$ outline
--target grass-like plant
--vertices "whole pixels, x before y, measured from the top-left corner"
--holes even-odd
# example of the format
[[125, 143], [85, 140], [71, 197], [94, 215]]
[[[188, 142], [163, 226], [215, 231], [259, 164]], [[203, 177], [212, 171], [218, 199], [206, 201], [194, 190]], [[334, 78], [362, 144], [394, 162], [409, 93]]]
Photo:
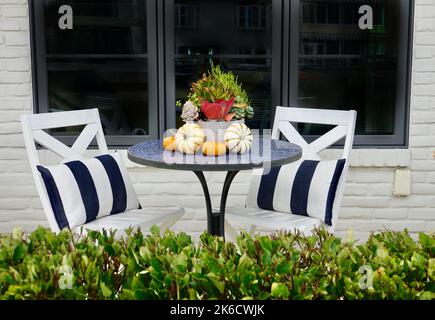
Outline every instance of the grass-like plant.
[[167, 232], [161, 237], [158, 228], [152, 228], [152, 234], [146, 237], [139, 231], [129, 231], [127, 236], [117, 240], [114, 233], [89, 231], [85, 237], [65, 231], [57, 235], [41, 227], [27, 237], [17, 230], [11, 235], [0, 237], [0, 299], [223, 299], [435, 299], [435, 236], [421, 233], [418, 241], [414, 241], [407, 232], [380, 232], [372, 235], [366, 243], [358, 245], [351, 241], [344, 241], [319, 228], [308, 238], [298, 233], [251, 237], [243, 234], [234, 244], [204, 233], [196, 245], [187, 234]]

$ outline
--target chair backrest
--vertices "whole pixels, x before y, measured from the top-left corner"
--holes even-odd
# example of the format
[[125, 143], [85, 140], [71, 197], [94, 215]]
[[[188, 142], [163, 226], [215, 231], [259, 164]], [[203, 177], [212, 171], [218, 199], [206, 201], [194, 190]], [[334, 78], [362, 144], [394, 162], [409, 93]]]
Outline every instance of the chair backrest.
[[[345, 183], [349, 166], [349, 157], [353, 145], [357, 112], [352, 110], [348, 111], [297, 108], [281, 107], [277, 107], [275, 117], [272, 133], [272, 139], [278, 140], [281, 134], [289, 141], [302, 147], [303, 151], [302, 159], [313, 160], [321, 160], [319, 153], [333, 145], [344, 138], [344, 147], [341, 159], [346, 159], [346, 163], [342, 173], [342, 177], [337, 188], [333, 211], [332, 230], [335, 226], [338, 218], [343, 196]], [[291, 123], [301, 123], [318, 124], [335, 126], [334, 128], [311, 143], [307, 143]]]
[[[56, 222], [45, 186], [41, 176], [37, 169], [37, 165], [41, 165], [37, 151], [36, 143], [60, 156], [64, 161], [73, 160], [83, 160], [85, 151], [87, 150], [92, 141], [96, 138], [100, 154], [108, 153], [108, 150], [100, 120], [98, 109], [39, 114], [23, 115], [21, 118], [24, 139], [32, 172], [40, 199], [51, 229], [58, 233], [59, 228]], [[85, 126], [73, 145], [69, 147], [44, 131], [45, 130], [76, 126]]]

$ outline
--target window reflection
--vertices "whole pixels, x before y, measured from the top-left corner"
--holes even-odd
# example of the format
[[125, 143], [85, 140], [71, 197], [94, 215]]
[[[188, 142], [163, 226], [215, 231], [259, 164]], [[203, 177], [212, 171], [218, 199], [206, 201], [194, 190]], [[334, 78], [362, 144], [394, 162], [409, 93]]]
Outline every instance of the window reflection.
[[50, 112], [99, 108], [103, 128], [106, 135], [148, 135], [148, 113], [145, 108], [148, 104], [148, 95], [146, 89], [148, 85], [146, 60], [142, 59], [77, 59], [73, 61], [58, 58], [49, 60], [47, 64]]
[[[374, 30], [360, 30], [358, 26], [359, 15], [358, 10], [361, 3], [344, 0], [316, 1], [304, 0], [301, 5], [301, 23], [299, 57], [299, 107], [342, 109], [354, 109], [358, 111], [357, 134], [363, 135], [370, 134], [389, 135], [394, 133], [394, 119], [396, 99], [396, 86], [399, 46], [398, 48], [399, 12], [400, 1], [392, 0], [365, 1], [373, 7], [374, 19]], [[310, 126], [302, 126], [301, 130], [306, 134], [319, 134], [325, 132], [322, 128]]]
[[108, 135], [149, 135], [147, 46], [146, 25], [146, 1], [126, 0], [97, 1], [85, 0], [68, 1], [74, 12], [73, 30], [61, 30], [58, 26], [59, 8], [66, 1], [52, 0], [44, 0], [45, 11], [47, 81], [49, 99], [49, 112], [99, 108], [104, 131]]
[[[224, 70], [234, 72], [250, 96], [255, 113], [254, 119], [250, 121], [249, 126], [256, 128], [270, 128], [271, 113], [271, 40], [272, 36], [271, 21], [271, 0], [223, 0], [219, 1], [213, 0], [190, 1], [176, 0], [174, 9], [175, 19], [175, 57], [176, 99], [185, 99], [192, 82], [197, 81], [212, 63], [221, 65]], [[181, 125], [181, 110], [177, 110], [177, 126]]]
[[140, 54], [146, 53], [146, 14], [146, 1], [125, 0], [103, 1], [79, 0], [69, 1], [66, 3], [72, 7], [74, 14], [74, 23], [73, 30], [66, 31], [59, 29], [58, 24], [59, 15], [58, 10], [61, 5], [65, 4], [65, 1], [53, 0], [44, 0], [45, 4], [47, 54], [65, 54], [70, 53], [93, 54], [104, 53], [109, 54], [120, 53], [127, 54], [131, 53]]

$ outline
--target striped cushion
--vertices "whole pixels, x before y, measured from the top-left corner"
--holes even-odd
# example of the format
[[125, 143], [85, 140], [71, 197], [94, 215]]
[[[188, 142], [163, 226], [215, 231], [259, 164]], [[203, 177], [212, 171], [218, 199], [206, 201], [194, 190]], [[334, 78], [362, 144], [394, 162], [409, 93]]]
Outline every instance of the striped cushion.
[[126, 169], [119, 155], [115, 153], [110, 155], [102, 155], [95, 158], [88, 159], [81, 161], [73, 161], [50, 167], [36, 166], [44, 182], [54, 215], [60, 229], [76, 227], [92, 221], [98, 218], [140, 208], [139, 202], [133, 188]]
[[342, 159], [333, 161], [320, 161], [306, 160], [283, 166], [272, 168], [268, 174], [254, 176], [252, 180], [248, 197], [247, 205], [251, 207], [257, 207], [268, 210], [271, 210], [316, 218], [330, 226], [332, 225], [333, 207], [337, 188], [346, 160]]

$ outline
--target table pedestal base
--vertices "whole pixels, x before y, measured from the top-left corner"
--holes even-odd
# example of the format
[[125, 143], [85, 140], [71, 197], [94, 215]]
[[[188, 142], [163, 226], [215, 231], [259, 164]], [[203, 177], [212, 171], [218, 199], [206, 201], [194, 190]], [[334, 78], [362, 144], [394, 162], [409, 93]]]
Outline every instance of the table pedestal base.
[[212, 235], [225, 237], [225, 215], [226, 203], [230, 187], [233, 180], [239, 171], [229, 171], [226, 176], [224, 183], [221, 197], [220, 208], [218, 212], [213, 212], [210, 195], [207, 183], [204, 175], [202, 171], [194, 171], [200, 182], [203, 189], [204, 194], [206, 203], [207, 216], [208, 226], [208, 232]]

